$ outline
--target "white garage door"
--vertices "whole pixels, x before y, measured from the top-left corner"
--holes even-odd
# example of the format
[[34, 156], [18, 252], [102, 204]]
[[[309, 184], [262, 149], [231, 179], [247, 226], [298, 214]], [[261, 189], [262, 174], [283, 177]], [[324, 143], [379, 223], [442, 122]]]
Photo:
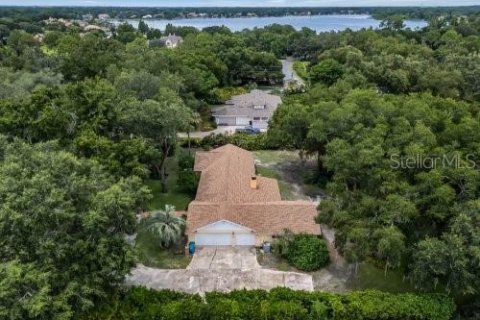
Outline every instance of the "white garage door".
[[242, 246], [254, 246], [256, 238], [252, 230], [243, 226], [224, 220], [222, 220], [198, 229], [195, 236], [195, 242], [197, 246], [229, 246], [233, 245]]
[[250, 118], [246, 117], [236, 117], [236, 125], [240, 126], [243, 125], [250, 125]]
[[222, 126], [235, 126], [236, 124], [236, 117], [232, 116], [217, 116], [215, 117], [217, 125]]
[[195, 244], [199, 246], [225, 246], [232, 245], [233, 241], [233, 239], [232, 234], [217, 234], [211, 233], [213, 234], [205, 233], [197, 233], [195, 237]]
[[255, 245], [255, 241], [256, 239], [254, 234], [252, 233], [248, 234], [236, 234], [234, 235], [234, 239], [235, 245], [244, 246], [253, 246]]

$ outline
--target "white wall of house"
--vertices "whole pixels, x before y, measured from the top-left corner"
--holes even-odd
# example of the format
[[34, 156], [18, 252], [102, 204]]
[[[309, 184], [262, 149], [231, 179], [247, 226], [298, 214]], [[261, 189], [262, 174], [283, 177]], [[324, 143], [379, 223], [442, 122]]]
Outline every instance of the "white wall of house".
[[217, 125], [223, 125], [232, 126], [236, 125], [236, 117], [220, 116], [215, 116], [215, 120]]
[[250, 124], [251, 119], [247, 117], [246, 117], [238, 116], [240, 117], [236, 117], [236, 125], [242, 126], [240, 125], [245, 125], [245, 126]]
[[238, 126], [245, 126], [250, 125], [250, 123], [251, 119], [247, 117], [243, 116], [215, 116], [215, 120], [217, 124], [217, 125]]
[[266, 117], [262, 117], [264, 118], [254, 118], [252, 121], [252, 126], [253, 128], [262, 129], [267, 129], [268, 127], [268, 118]]

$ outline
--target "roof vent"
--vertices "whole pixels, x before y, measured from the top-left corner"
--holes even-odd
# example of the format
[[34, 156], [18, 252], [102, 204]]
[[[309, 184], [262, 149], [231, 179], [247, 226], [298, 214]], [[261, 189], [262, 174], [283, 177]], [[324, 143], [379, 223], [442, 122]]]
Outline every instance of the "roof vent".
[[250, 185], [251, 189], [258, 189], [257, 178], [256, 176], [252, 176], [250, 181]]

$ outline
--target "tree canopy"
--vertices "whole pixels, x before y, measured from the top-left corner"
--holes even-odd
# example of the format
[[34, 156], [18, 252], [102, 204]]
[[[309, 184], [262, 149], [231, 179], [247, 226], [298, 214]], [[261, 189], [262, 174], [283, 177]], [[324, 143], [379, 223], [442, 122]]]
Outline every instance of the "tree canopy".
[[78, 158], [68, 152], [61, 150], [56, 142], [42, 143], [32, 146], [20, 141], [7, 143], [5, 138], [1, 136], [0, 153], [0, 230], [1, 236], [0, 261], [0, 317], [10, 319], [67, 319], [92, 307], [95, 301], [105, 297], [111, 289], [123, 282], [123, 277], [132, 267], [134, 260], [131, 247], [126, 241], [125, 236], [134, 232], [136, 223], [135, 212], [150, 194], [138, 178], [129, 178], [116, 181], [94, 161]]
[[[307, 88], [304, 93], [284, 93], [283, 102], [272, 118], [268, 135], [242, 137], [244, 145], [276, 146], [299, 149], [316, 160], [317, 170], [311, 179], [329, 194], [321, 202], [318, 221], [336, 229], [336, 245], [349, 262], [356, 264], [368, 260], [388, 270], [397, 268], [421, 290], [445, 290], [458, 297], [478, 297], [480, 273], [479, 178], [480, 16], [475, 8], [370, 8], [368, 12], [383, 20], [381, 28], [318, 33], [308, 28], [297, 30], [291, 26], [275, 25], [234, 32], [225, 27], [210, 27], [203, 30], [169, 24], [163, 31], [151, 28], [142, 20], [137, 27], [124, 23], [116, 27], [85, 17], [96, 26], [88, 31], [78, 22], [88, 13], [99, 15], [98, 8], [0, 8], [0, 253], [0, 319], [70, 319], [109, 295], [135, 261], [124, 237], [135, 230], [134, 212], [144, 208], [146, 179], [161, 179], [164, 192], [167, 188], [167, 158], [177, 153], [177, 132], [214, 127], [210, 105], [226, 102], [233, 94], [246, 92], [258, 85], [281, 86], [283, 81], [281, 58], [292, 57], [300, 61]], [[100, 8], [115, 17], [143, 16], [146, 8]], [[207, 15], [248, 15], [250, 8], [205, 8]], [[429, 19], [429, 26], [420, 30], [404, 29], [404, 20], [412, 17]], [[175, 50], [162, 46], [161, 35], [178, 34], [185, 40]], [[302, 14], [287, 8], [264, 8], [252, 11], [259, 15]], [[194, 190], [196, 178], [189, 169], [177, 180]], [[171, 18], [186, 15], [185, 9], [150, 9]], [[71, 24], [47, 23], [48, 17], [74, 19]], [[334, 13], [330, 7], [311, 12]]]

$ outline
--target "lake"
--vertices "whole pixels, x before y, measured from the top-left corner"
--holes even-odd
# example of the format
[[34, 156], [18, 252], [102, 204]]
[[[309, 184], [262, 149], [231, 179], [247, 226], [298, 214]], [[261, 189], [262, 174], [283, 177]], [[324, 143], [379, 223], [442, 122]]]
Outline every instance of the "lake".
[[[225, 26], [229, 28], [233, 31], [240, 31], [244, 29], [252, 29], [256, 27], [262, 27], [273, 24], [290, 25], [298, 30], [305, 27], [321, 32], [330, 31], [341, 31], [349, 28], [353, 30], [359, 30], [363, 28], [378, 28], [381, 21], [373, 18], [369, 15], [317, 15], [313, 16], [296, 16], [274, 17], [263, 17], [221, 18], [203, 18], [181, 19], [170, 20], [150, 19], [145, 21], [150, 27], [162, 30], [170, 23], [175, 26], [192, 26], [200, 29], [211, 26]], [[407, 27], [414, 29], [424, 27], [428, 24], [422, 20], [407, 20], [405, 23]], [[111, 23], [118, 24], [125, 21], [137, 27], [139, 19], [128, 19], [121, 21], [112, 19]]]

